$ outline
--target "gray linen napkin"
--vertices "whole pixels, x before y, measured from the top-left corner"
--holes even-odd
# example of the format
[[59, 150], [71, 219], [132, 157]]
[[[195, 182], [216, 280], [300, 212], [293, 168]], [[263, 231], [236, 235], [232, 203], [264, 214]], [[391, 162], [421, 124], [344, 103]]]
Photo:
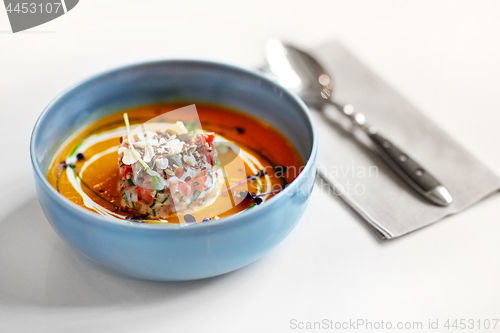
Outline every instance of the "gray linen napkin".
[[471, 155], [441, 129], [355, 58], [343, 47], [337, 43], [331, 43], [318, 49], [314, 53], [327, 69], [334, 76], [335, 96], [339, 101], [350, 103], [358, 110], [366, 114], [370, 122], [378, 127], [382, 133], [414, 158], [446, 186], [454, 198], [454, 202], [448, 207], [439, 207], [429, 202], [418, 194], [396, 175], [367, 145], [359, 133], [353, 133], [332, 110], [325, 115], [312, 109], [314, 121], [320, 138], [318, 165], [321, 175], [328, 184], [333, 185], [335, 193], [331, 187], [332, 194], [340, 196], [385, 238], [393, 238], [398, 237], [438, 221], [447, 216], [461, 211], [496, 191], [500, 189], [500, 179]]

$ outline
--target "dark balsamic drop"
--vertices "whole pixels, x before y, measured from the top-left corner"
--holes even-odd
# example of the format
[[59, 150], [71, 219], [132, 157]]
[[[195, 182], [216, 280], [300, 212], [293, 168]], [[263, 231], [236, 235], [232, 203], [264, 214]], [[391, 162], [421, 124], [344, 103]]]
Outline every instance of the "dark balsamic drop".
[[196, 220], [194, 216], [190, 214], [186, 214], [184, 217], [185, 222], [187, 223], [191, 223], [196, 222]]

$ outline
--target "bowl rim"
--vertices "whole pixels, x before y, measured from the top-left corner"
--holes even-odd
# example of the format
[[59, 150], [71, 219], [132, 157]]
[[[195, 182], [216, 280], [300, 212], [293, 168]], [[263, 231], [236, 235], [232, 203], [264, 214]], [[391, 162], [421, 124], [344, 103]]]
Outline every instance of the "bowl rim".
[[[318, 134], [309, 109], [305, 104], [298, 96], [268, 77], [259, 72], [231, 64], [209, 60], [197, 59], [181, 59], [174, 58], [168, 59], [146, 61], [132, 63], [102, 71], [76, 83], [63, 90], [53, 98], [43, 110], [34, 124], [30, 138], [30, 160], [36, 176], [41, 179], [41, 184], [63, 205], [78, 212], [87, 216], [90, 221], [95, 221], [126, 228], [135, 228], [153, 230], [192, 230], [196, 228], [206, 228], [234, 223], [243, 216], [258, 214], [258, 210], [252, 209], [248, 209], [233, 215], [216, 220], [211, 220], [210, 223], [191, 223], [187, 224], [175, 223], [168, 224], [154, 223], [140, 223], [107, 218], [101, 215], [84, 208], [69, 200], [56, 190], [47, 180], [46, 176], [41, 170], [39, 164], [36, 160], [35, 149], [35, 137], [38, 133], [38, 125], [47, 115], [49, 111], [59, 100], [72, 91], [101, 77], [128, 69], [156, 64], [167, 64], [184, 63], [218, 67], [224, 69], [239, 72], [245, 75], [256, 77], [266, 82], [279, 89], [296, 103], [299, 105], [308, 122], [312, 135], [312, 145], [310, 154], [301, 172], [291, 183], [275, 196], [279, 200], [285, 195], [289, 195], [293, 188], [298, 186], [299, 180], [307, 176], [314, 165], [317, 157], [318, 143]], [[268, 204], [261, 207], [265, 208], [277, 200], [273, 200]]]

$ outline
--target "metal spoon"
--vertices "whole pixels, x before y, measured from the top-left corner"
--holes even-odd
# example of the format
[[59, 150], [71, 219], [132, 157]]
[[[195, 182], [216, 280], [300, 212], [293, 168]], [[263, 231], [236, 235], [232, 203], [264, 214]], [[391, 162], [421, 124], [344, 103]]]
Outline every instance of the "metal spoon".
[[343, 105], [332, 99], [332, 82], [331, 77], [315, 58], [309, 54], [299, 49], [276, 40], [269, 40], [266, 46], [266, 57], [268, 64], [267, 70], [275, 76], [279, 83], [294, 92], [310, 106], [320, 109], [328, 104], [332, 105], [351, 121], [354, 126], [362, 130], [372, 141], [376, 151], [392, 169], [396, 172], [419, 193], [432, 202], [441, 206], [447, 206], [451, 204], [453, 199], [449, 192], [440, 182], [408, 155], [379, 133], [377, 128], [368, 124], [364, 113], [354, 111], [353, 105], [347, 104]]

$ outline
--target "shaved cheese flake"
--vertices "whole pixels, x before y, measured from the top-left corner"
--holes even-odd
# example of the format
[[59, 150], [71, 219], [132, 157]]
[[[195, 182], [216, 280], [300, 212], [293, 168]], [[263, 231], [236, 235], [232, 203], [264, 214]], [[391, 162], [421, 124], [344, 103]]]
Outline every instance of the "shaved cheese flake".
[[129, 165], [133, 164], [139, 160], [140, 158], [140, 156], [138, 152], [134, 150], [129, 149], [125, 147], [120, 147], [118, 150], [118, 154], [122, 154], [123, 152], [123, 157], [122, 162], [127, 165]]
[[173, 140], [168, 141], [165, 146], [170, 152], [170, 154], [177, 154], [181, 152], [183, 147], [184, 147], [184, 143], [177, 139], [173, 139]]

